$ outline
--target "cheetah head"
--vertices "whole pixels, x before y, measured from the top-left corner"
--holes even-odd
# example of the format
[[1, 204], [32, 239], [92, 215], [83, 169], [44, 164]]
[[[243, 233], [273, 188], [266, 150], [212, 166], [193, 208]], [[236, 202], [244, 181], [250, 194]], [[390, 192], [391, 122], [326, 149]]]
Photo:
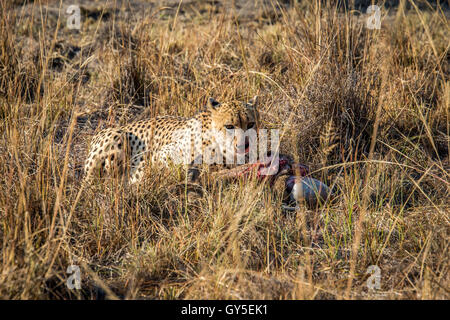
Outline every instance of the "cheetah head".
[[231, 137], [231, 138], [223, 140], [219, 144], [222, 154], [228, 154], [245, 155], [249, 152], [250, 142], [253, 144], [252, 138], [256, 138], [259, 122], [259, 114], [257, 108], [257, 104], [256, 97], [255, 97], [247, 103], [235, 101], [220, 103], [212, 98], [208, 98], [207, 108], [211, 113], [211, 129], [221, 133], [223, 137]]

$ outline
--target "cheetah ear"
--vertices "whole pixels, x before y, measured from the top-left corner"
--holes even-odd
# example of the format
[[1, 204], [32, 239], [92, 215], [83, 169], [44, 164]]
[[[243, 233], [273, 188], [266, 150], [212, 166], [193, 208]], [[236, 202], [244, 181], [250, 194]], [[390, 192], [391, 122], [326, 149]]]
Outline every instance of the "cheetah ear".
[[214, 110], [221, 104], [213, 98], [211, 97], [209, 97], [207, 103], [207, 108], [210, 109], [214, 109]]

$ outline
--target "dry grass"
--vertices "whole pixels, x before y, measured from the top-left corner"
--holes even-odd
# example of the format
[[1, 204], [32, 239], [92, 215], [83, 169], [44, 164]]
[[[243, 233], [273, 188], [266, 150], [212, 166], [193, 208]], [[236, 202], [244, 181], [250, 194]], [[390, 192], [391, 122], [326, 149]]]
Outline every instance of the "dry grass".
[[[0, 233], [1, 237], [0, 294], [1, 299], [94, 298], [107, 297], [173, 299], [194, 298], [249, 299], [449, 299], [449, 107], [450, 103], [448, 7], [404, 1], [388, 11], [383, 7], [382, 30], [369, 30], [361, 13], [323, 2], [280, 4], [276, 1], [240, 2], [234, 7], [208, 1], [168, 1], [161, 5], [147, 0], [96, 2], [81, 1], [83, 18], [80, 32], [66, 29], [64, 11], [70, 1], [0, 1]], [[339, 197], [318, 210], [301, 209], [293, 215], [281, 212], [279, 199], [265, 186], [254, 184], [214, 184], [194, 203], [187, 203], [171, 187], [183, 180], [183, 172], [151, 169], [142, 188], [130, 190], [113, 180], [95, 184], [80, 191], [81, 169], [90, 137], [101, 128], [161, 114], [192, 116], [209, 97], [247, 99], [258, 94], [264, 127], [283, 129], [281, 150], [310, 165], [315, 177], [334, 187]], [[66, 270], [69, 264], [81, 265], [83, 290], [66, 290]], [[368, 292], [366, 270], [371, 264], [381, 268], [381, 289]]]

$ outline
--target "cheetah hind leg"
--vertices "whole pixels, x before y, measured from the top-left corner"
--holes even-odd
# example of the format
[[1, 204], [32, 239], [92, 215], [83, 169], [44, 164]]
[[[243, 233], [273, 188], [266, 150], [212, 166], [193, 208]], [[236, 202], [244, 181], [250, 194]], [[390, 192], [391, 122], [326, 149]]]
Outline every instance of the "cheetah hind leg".
[[143, 157], [139, 155], [139, 156], [134, 157], [131, 161], [130, 172], [129, 182], [133, 185], [141, 181], [142, 178], [144, 174], [144, 165], [145, 163]]
[[94, 157], [90, 162], [86, 162], [91, 164], [85, 166], [85, 174], [83, 180], [84, 184], [90, 183], [96, 178], [102, 178], [106, 175], [113, 177], [120, 177], [125, 176], [125, 171], [122, 164], [122, 161], [118, 161], [117, 157], [120, 159], [122, 155], [122, 152], [117, 152], [116, 153], [105, 155], [107, 156], [101, 156]]
[[126, 163], [127, 165], [126, 156], [126, 152], [119, 148], [114, 148], [114, 145], [110, 145], [107, 152], [103, 152], [100, 154], [93, 152], [91, 152], [85, 163], [85, 175], [83, 180], [83, 184], [91, 183], [93, 179], [97, 177], [102, 177], [106, 174], [116, 178], [120, 177], [124, 178], [125, 183], [126, 181], [125, 177], [126, 175]]

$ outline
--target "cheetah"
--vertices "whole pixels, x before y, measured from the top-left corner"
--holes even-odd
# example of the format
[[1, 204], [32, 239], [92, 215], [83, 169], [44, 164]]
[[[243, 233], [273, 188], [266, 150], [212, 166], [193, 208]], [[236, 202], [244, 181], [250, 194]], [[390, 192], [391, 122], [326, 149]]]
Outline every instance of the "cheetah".
[[[249, 137], [246, 133], [250, 131], [257, 131], [259, 119], [255, 97], [247, 103], [236, 101], [221, 103], [210, 97], [205, 107], [191, 118], [168, 116], [160, 116], [150, 119], [142, 120], [117, 128], [108, 128], [101, 131], [93, 138], [88, 156], [85, 163], [85, 181], [89, 181], [98, 173], [118, 173], [133, 185], [141, 181], [148, 163], [159, 162], [166, 165], [171, 162], [181, 162], [189, 167], [199, 163], [218, 164], [224, 156], [233, 157], [248, 154], [249, 146]], [[234, 132], [228, 140], [223, 138], [230, 131]]]

